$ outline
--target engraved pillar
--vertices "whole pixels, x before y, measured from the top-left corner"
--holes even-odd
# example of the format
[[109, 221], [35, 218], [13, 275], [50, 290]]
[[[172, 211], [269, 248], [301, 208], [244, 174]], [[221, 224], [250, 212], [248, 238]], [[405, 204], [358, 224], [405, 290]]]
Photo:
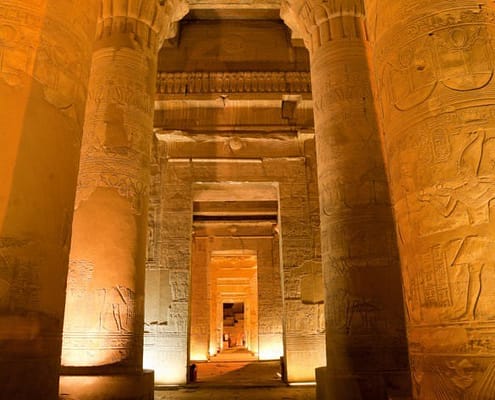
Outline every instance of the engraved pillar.
[[414, 399], [495, 399], [495, 311], [495, 221], [494, 217], [495, 181], [495, 99], [494, 66], [495, 12], [493, 2], [468, 0], [453, 2], [448, 0], [428, 1], [399, 0], [387, 3], [369, 0], [367, 4], [374, 48], [374, 64], [377, 94], [380, 100], [380, 113], [383, 120], [383, 141], [390, 178], [392, 198], [398, 227], [399, 245], [408, 318], [408, 333], [414, 393]]
[[408, 382], [408, 365], [399, 267], [393, 221], [371, 90], [367, 59], [368, 45], [363, 19], [363, 6], [359, 0], [326, 1], [314, 0], [288, 0], [283, 2], [282, 15], [288, 25], [301, 33], [310, 53], [320, 198], [322, 256], [325, 292], [327, 360], [326, 378], [317, 383], [328, 388], [325, 399], [385, 399], [398, 387], [407, 392]]
[[38, 399], [57, 400], [66, 275], [81, 136], [91, 57], [91, 48], [97, 13], [97, 2], [38, 0], [34, 1], [6, 0], [0, 4], [0, 399]]
[[[180, 2], [167, 2], [168, 10], [154, 0], [113, 1], [102, 0], [101, 13], [98, 22], [86, 113], [78, 184], [75, 207], [69, 268], [62, 362], [65, 374], [105, 374], [107, 381], [101, 383], [101, 398], [143, 398], [153, 391], [153, 383], [142, 372], [144, 275], [147, 229], [147, 205], [149, 185], [149, 163], [153, 121], [157, 53], [172, 21], [184, 15], [184, 8]], [[82, 388], [75, 377], [64, 377], [60, 392], [92, 399], [86, 388]], [[112, 377], [121, 375], [135, 381], [135, 390], [130, 386], [114, 392]]]

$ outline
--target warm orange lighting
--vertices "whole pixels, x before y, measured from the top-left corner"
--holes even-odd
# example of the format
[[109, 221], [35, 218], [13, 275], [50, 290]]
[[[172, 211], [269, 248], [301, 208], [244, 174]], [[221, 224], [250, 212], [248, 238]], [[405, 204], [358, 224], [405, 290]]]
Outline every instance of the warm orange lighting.
[[118, 338], [121, 348], [117, 349], [111, 347], [113, 338], [106, 334], [102, 334], [97, 332], [84, 332], [76, 335], [64, 333], [63, 340], [64, 345], [62, 351], [62, 365], [79, 367], [84, 366], [99, 366], [112, 364], [119, 361], [124, 358], [129, 354], [132, 341], [132, 335], [128, 334], [121, 334]]
[[181, 352], [174, 352], [167, 350], [156, 351], [156, 349], [149, 350], [145, 348], [143, 360], [143, 367], [146, 369], [154, 369], [155, 385], [180, 385], [186, 383], [187, 371], [187, 362], [185, 350]]
[[272, 360], [279, 359], [283, 354], [283, 347], [282, 338], [280, 334], [279, 340], [274, 340], [264, 344], [260, 337], [259, 356], [259, 360]]

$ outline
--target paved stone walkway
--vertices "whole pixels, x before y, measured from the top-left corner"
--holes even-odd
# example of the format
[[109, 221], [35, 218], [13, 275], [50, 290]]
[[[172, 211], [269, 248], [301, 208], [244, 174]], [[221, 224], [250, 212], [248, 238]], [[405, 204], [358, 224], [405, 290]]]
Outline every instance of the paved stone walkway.
[[287, 386], [280, 380], [280, 361], [261, 361], [255, 362], [246, 360], [242, 361], [233, 361], [234, 357], [229, 361], [230, 354], [224, 354], [214, 358], [210, 362], [197, 362], [197, 382], [181, 387], [160, 389], [155, 391], [155, 400], [315, 400], [315, 386]]
[[315, 387], [285, 387], [278, 387], [258, 388], [254, 387], [232, 388], [222, 387], [224, 388], [202, 387], [181, 388], [175, 390], [155, 391], [155, 400], [315, 400]]

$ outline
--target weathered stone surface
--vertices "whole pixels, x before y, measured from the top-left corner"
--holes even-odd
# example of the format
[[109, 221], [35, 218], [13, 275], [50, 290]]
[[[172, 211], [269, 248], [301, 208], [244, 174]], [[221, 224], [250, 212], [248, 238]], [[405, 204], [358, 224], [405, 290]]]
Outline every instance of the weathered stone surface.
[[72, 1], [63, 2], [44, 0], [29, 2], [10, 0], [0, 4], [0, 349], [0, 399], [38, 399], [57, 400], [59, 364], [67, 266], [79, 152], [91, 57], [91, 48], [97, 13], [97, 1], [88, 1], [83, 4]]
[[375, 45], [374, 54], [376, 90], [383, 122], [383, 143], [388, 162], [392, 196], [397, 222], [408, 323], [408, 332], [414, 393], [416, 399], [465, 398], [488, 399], [495, 395], [492, 379], [495, 356], [492, 340], [493, 320], [493, 261], [495, 237], [492, 206], [495, 195], [492, 133], [495, 123], [493, 116], [493, 62], [494, 11], [492, 2], [462, 1], [455, 6], [449, 1], [425, 2], [398, 1], [386, 7], [376, 1], [368, 1], [370, 28]]

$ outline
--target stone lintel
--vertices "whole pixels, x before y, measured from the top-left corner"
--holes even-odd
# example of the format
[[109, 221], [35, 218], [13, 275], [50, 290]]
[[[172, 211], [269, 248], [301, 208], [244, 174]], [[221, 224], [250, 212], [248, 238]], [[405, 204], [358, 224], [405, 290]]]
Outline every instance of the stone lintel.
[[273, 223], [269, 221], [239, 221], [234, 223], [230, 222], [206, 221], [199, 221], [194, 223], [193, 229], [195, 237], [262, 237], [273, 238]]
[[305, 142], [315, 137], [308, 133], [294, 132], [266, 133], [260, 132], [244, 133], [227, 132], [223, 133], [213, 132], [196, 133], [177, 131], [159, 131], [155, 133], [163, 154], [170, 160], [175, 159], [186, 158], [195, 161], [211, 158], [220, 159], [224, 162], [235, 162], [232, 160], [242, 160], [246, 162], [250, 160], [258, 160], [266, 158], [299, 158], [305, 156]]
[[236, 19], [249, 20], [265, 20], [270, 19], [274, 20], [278, 18], [280, 7], [280, 0], [244, 0], [240, 1], [222, 0], [189, 0], [190, 13], [189, 18], [194, 19], [211, 20], [226, 19], [231, 20]]
[[252, 94], [246, 99], [237, 99], [232, 96], [219, 96], [215, 99], [195, 100], [186, 98], [155, 101], [154, 127], [159, 128], [164, 128], [168, 130], [186, 130], [190, 132], [230, 132], [254, 134], [259, 133], [274, 133], [291, 132], [295, 133], [303, 129], [309, 129], [314, 126], [313, 113], [313, 100], [302, 99], [294, 104], [290, 114], [283, 115], [283, 96], [270, 99], [256, 99]]
[[157, 92], [159, 96], [176, 95], [181, 95], [188, 96], [200, 94], [225, 94], [244, 93], [253, 95], [256, 99], [261, 93], [311, 94], [311, 88], [310, 73], [302, 71], [279, 72], [277, 71], [265, 71], [255, 72], [249, 71], [227, 72], [219, 71], [217, 72], [158, 72], [157, 79]]

